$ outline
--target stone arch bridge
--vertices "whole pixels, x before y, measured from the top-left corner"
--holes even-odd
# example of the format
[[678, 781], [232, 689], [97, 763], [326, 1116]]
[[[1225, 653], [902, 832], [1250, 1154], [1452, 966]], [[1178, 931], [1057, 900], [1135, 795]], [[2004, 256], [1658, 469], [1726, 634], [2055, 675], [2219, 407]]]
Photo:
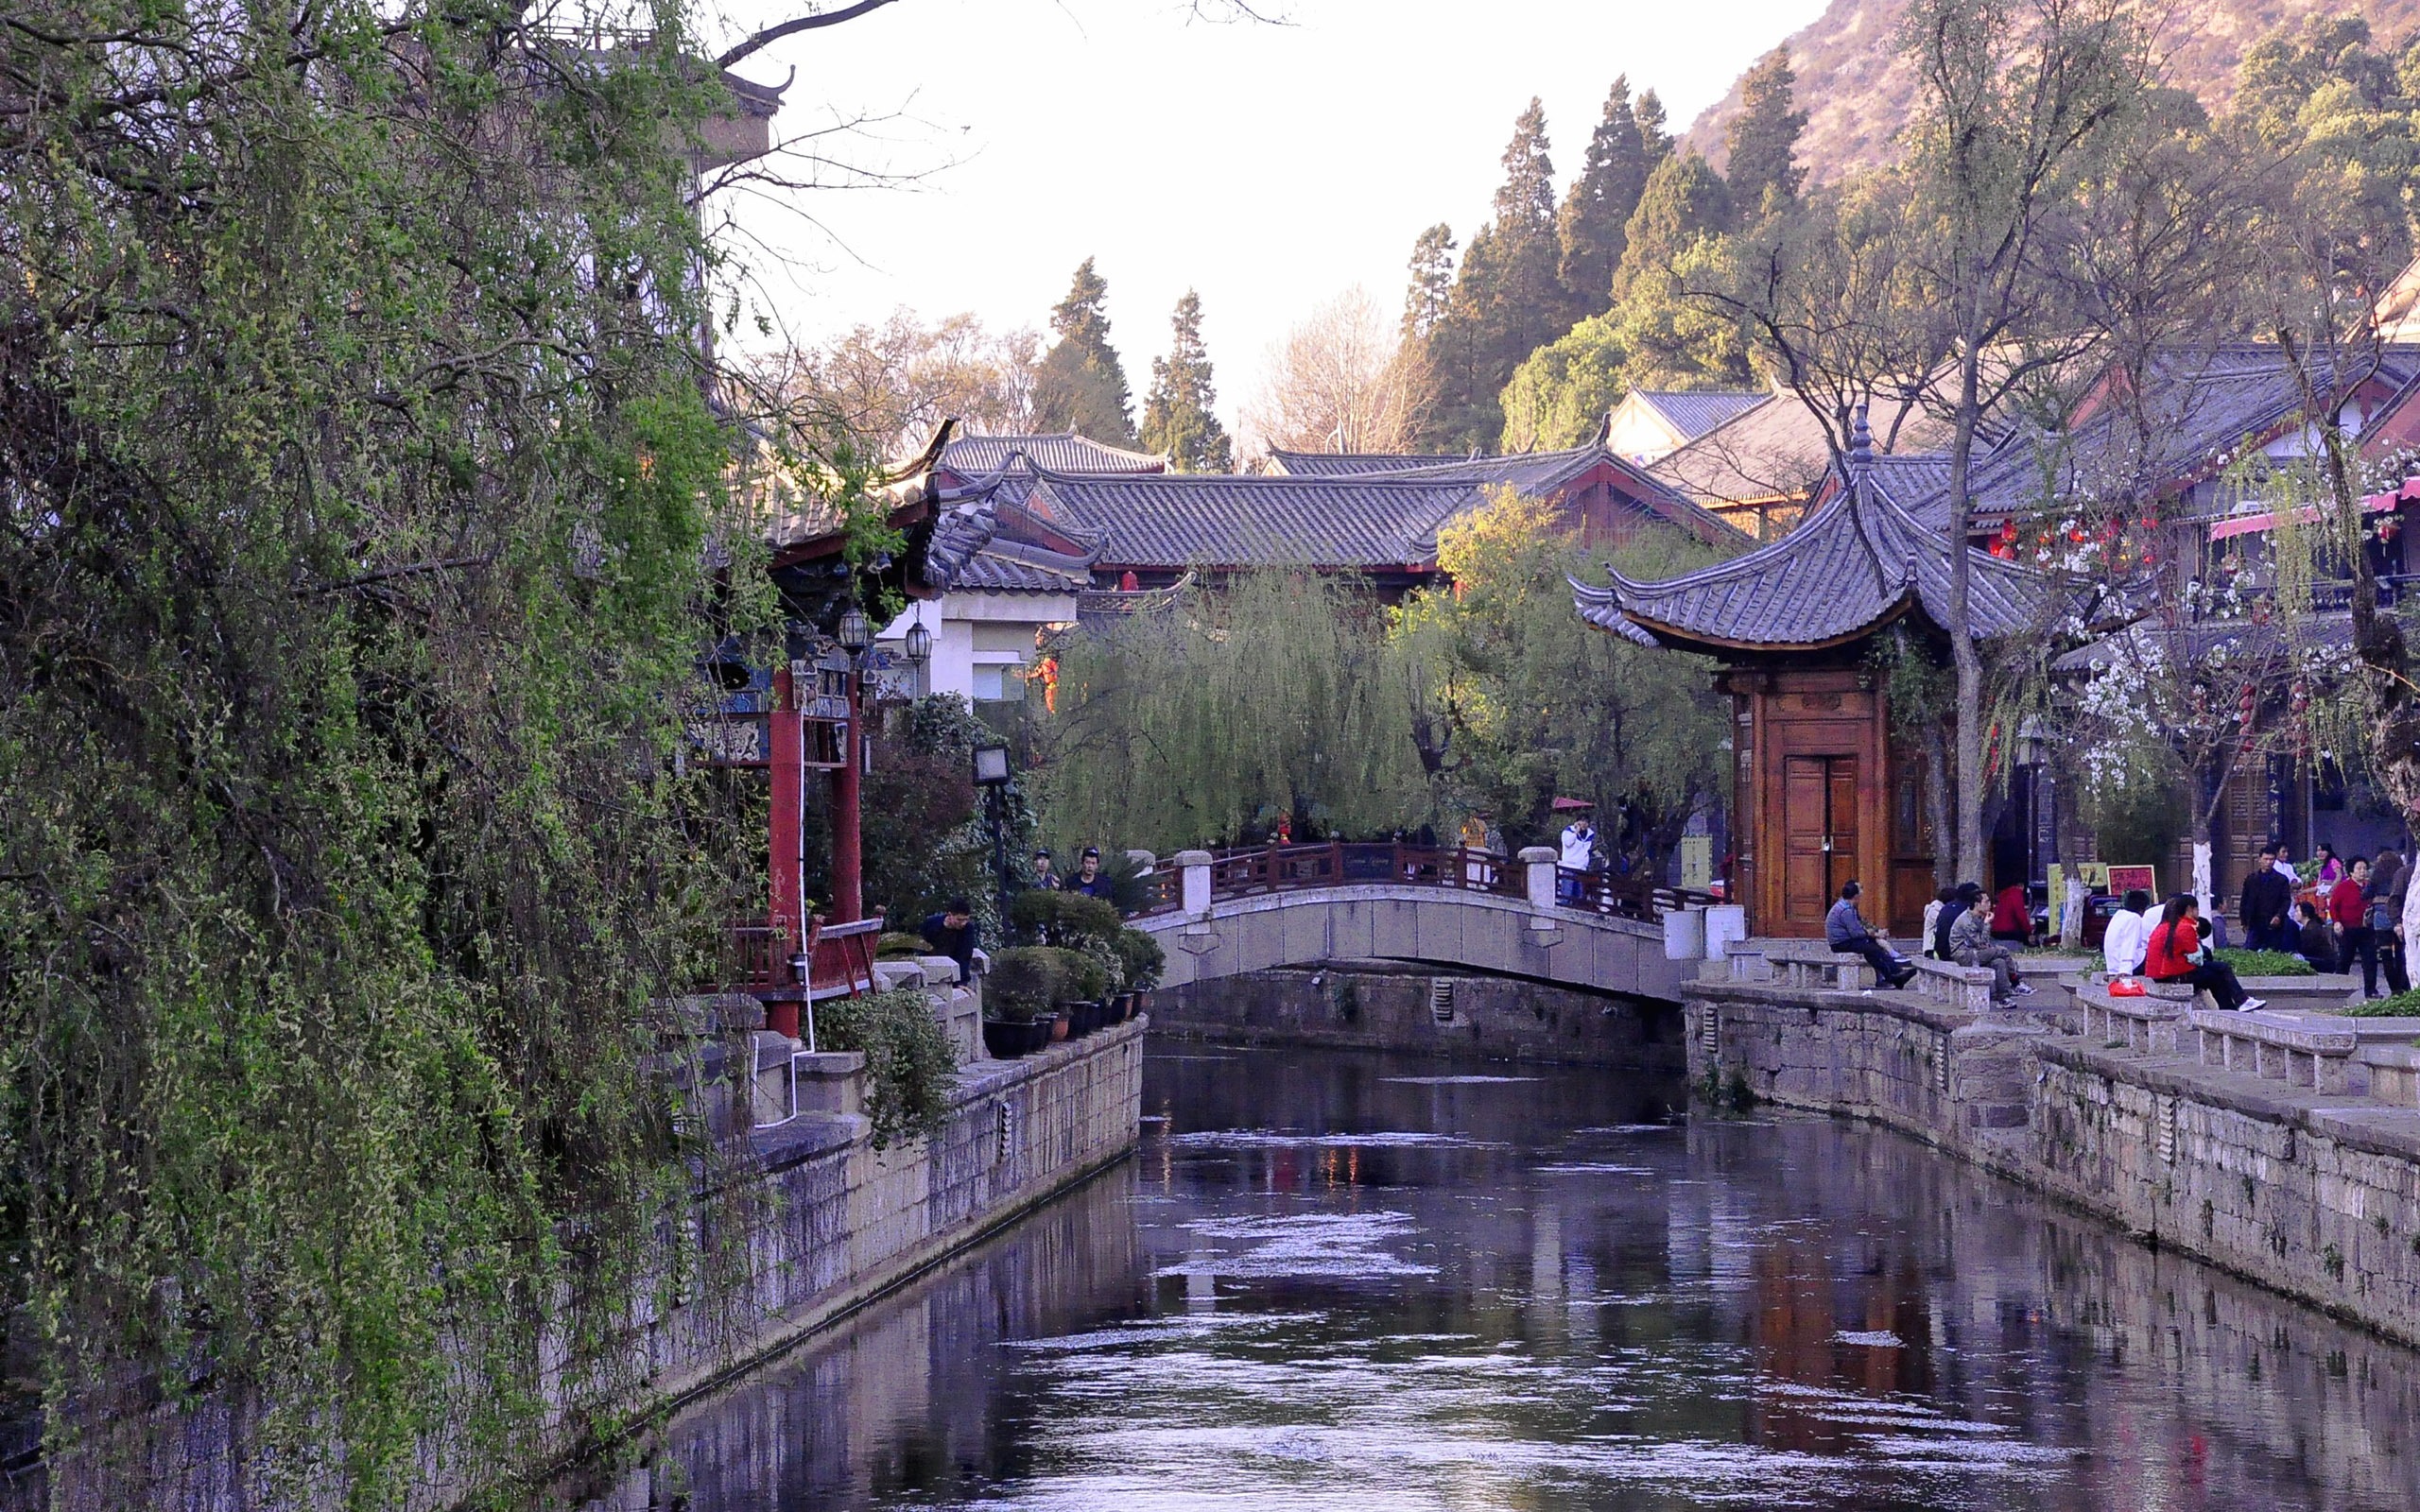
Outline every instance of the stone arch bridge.
[[1668, 954], [1666, 918], [1710, 896], [1559, 868], [1554, 850], [1531, 847], [1511, 862], [1492, 852], [1384, 844], [1328, 844], [1227, 852], [1184, 851], [1151, 879], [1155, 894], [1132, 925], [1155, 936], [1167, 954], [1166, 988], [1281, 967], [1382, 958], [1424, 963], [1676, 1003], [1703, 951]]

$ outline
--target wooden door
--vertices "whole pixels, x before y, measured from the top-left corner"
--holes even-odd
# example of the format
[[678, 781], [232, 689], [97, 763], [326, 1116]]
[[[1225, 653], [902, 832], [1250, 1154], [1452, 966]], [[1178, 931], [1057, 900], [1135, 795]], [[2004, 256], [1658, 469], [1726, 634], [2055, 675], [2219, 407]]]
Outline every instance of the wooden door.
[[1776, 934], [1811, 933], [1818, 929], [1841, 885], [1856, 874], [1859, 837], [1857, 759], [1849, 756], [1789, 756], [1785, 758], [1781, 832], [1783, 869], [1782, 917]]
[[1825, 759], [1827, 781], [1825, 825], [1827, 834], [1824, 910], [1838, 896], [1840, 887], [1857, 876], [1859, 851], [1858, 765], [1857, 758], [1837, 756]]
[[1821, 919], [1828, 907], [1829, 857], [1827, 852], [1828, 760], [1822, 757], [1785, 757], [1782, 813], [1782, 932], [1792, 933]]

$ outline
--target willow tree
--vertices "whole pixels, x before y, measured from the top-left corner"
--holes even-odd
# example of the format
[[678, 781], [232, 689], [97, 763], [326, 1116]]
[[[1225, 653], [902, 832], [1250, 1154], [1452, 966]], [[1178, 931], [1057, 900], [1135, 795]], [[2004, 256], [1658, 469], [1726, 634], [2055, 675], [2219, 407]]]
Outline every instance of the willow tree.
[[[1727, 713], [1704, 659], [1637, 646], [1583, 624], [1572, 610], [1570, 577], [1590, 571], [1594, 558], [1555, 505], [1506, 491], [1489, 505], [1439, 531], [1439, 560], [1452, 586], [1425, 591], [1405, 607], [1396, 636], [1426, 691], [1421, 733], [1444, 812], [1490, 811], [1503, 822], [1510, 841], [1542, 839], [1552, 826], [1548, 805], [1560, 794], [1595, 801], [1611, 843], [1626, 842], [1635, 859], [1666, 855], [1692, 815], [1719, 801], [1727, 785]], [[1655, 532], [1614, 553], [1615, 565], [1629, 575], [1658, 579], [1708, 563], [1713, 554], [1673, 532]]]
[[18, 1381], [48, 1402], [56, 1503], [155, 1505], [141, 1479], [213, 1435], [170, 1433], [156, 1460], [110, 1461], [118, 1411], [205, 1390], [230, 1412], [254, 1504], [389, 1504], [515, 1460], [534, 1442], [548, 1364], [574, 1413], [618, 1399], [597, 1351], [668, 1257], [653, 1239], [698, 1174], [647, 1069], [672, 1023], [654, 1005], [682, 984], [756, 846], [672, 760], [708, 599], [728, 616], [762, 610], [740, 532], [707, 550], [730, 446], [700, 375], [700, 245], [684, 147], [722, 94], [666, 9], [647, 47], [556, 40], [510, 7], [354, 0], [183, 8], [104, 3], [0, 28], [0, 1289]]
[[1045, 833], [1059, 846], [1144, 847], [1164, 855], [1184, 848], [1263, 838], [1282, 815], [1293, 816], [1299, 832], [1368, 836], [1420, 823], [1427, 814], [1427, 789], [1411, 732], [1419, 696], [1412, 671], [1388, 636], [1385, 610], [1352, 582], [1297, 568], [1267, 567], [1238, 573], [1216, 587], [1188, 587], [1167, 606], [1069, 635], [1061, 644], [1053, 708], [1037, 717], [1035, 788]]

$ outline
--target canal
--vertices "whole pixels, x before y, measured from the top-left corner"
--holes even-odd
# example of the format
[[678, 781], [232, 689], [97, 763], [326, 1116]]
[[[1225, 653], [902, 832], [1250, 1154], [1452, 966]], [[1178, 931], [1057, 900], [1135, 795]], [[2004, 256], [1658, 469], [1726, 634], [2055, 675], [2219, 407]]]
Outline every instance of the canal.
[[2420, 1357], [2185, 1259], [2160, 1254], [1895, 1134], [1801, 1116], [1687, 1114], [1683, 1088], [1614, 1072], [1461, 1067], [1381, 1055], [1153, 1045], [1146, 1074], [1146, 1136], [1137, 1158], [666, 1425], [648, 1466], [588, 1506], [725, 1512], [963, 1508], [1106, 1512], [1218, 1509], [2140, 1508], [2379, 1509], [2420, 1506]]

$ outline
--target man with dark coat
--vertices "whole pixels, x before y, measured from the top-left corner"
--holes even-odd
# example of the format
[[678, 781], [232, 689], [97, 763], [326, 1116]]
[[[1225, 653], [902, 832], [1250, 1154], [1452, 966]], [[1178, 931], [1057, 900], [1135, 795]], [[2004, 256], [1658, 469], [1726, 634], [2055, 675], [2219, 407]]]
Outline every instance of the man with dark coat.
[[2299, 944], [2287, 918], [2292, 902], [2292, 887], [2274, 867], [2276, 848], [2265, 845], [2243, 884], [2239, 915], [2249, 949], [2292, 952]]

